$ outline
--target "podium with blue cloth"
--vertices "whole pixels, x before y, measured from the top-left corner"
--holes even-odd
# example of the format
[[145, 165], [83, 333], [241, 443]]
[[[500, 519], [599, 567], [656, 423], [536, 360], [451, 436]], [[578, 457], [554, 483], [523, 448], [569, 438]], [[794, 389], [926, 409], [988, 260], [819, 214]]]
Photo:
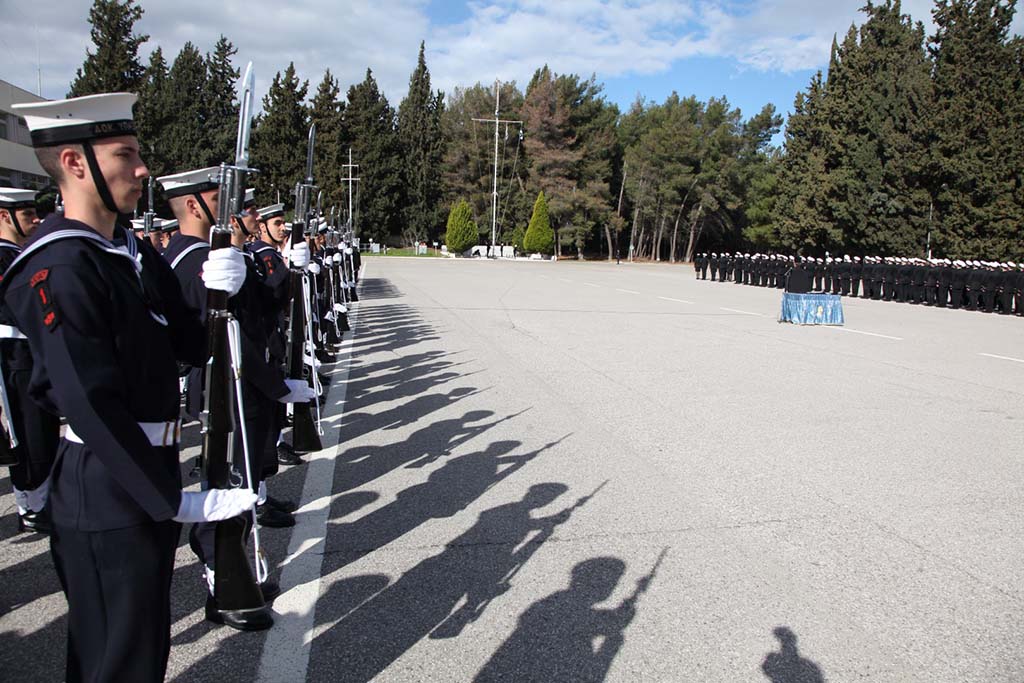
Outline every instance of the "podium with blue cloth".
[[804, 294], [784, 292], [782, 301], [779, 322], [787, 322], [806, 325], [844, 325], [844, 318], [841, 297], [837, 295], [818, 293], [808, 293]]

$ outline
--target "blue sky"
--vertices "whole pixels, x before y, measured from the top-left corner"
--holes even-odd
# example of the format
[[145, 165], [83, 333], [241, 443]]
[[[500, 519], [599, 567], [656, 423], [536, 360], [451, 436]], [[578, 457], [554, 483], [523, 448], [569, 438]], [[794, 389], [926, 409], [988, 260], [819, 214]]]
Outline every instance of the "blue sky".
[[[450, 92], [455, 86], [514, 80], [524, 86], [535, 69], [546, 63], [557, 73], [596, 74], [609, 99], [625, 110], [638, 94], [659, 102], [674, 90], [681, 95], [724, 96], [749, 117], [770, 101], [783, 115], [791, 109], [795, 93], [806, 86], [814, 71], [826, 68], [833, 34], [843, 35], [853, 22], [860, 23], [863, 0], [481, 0], [450, 2], [435, 0], [232, 0], [140, 0], [146, 14], [136, 27], [151, 38], [142, 48], [144, 59], [159, 44], [171, 59], [188, 40], [207, 52], [223, 32], [239, 48], [238, 63], [255, 62], [258, 94], [263, 95], [275, 72], [294, 61], [301, 77], [310, 80], [313, 88], [329, 67], [345, 88], [362, 79], [368, 66], [395, 107], [404, 96], [421, 39], [427, 42], [427, 60], [435, 87]], [[0, 78], [34, 91], [39, 67], [44, 97], [63, 97], [90, 44], [87, 17], [92, 0], [0, 0], [6, 30], [0, 33]], [[901, 9], [930, 28], [931, 0], [903, 0]], [[1020, 33], [1024, 22], [1018, 15], [1013, 28]]]

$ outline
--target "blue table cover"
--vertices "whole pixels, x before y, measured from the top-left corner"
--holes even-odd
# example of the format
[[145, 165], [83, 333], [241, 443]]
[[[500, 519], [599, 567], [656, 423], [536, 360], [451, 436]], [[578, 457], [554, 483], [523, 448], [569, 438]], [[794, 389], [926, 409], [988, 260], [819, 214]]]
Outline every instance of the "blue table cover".
[[780, 322], [790, 322], [798, 324], [844, 325], [844, 318], [841, 297], [837, 295], [827, 294], [804, 294], [784, 293], [781, 306]]

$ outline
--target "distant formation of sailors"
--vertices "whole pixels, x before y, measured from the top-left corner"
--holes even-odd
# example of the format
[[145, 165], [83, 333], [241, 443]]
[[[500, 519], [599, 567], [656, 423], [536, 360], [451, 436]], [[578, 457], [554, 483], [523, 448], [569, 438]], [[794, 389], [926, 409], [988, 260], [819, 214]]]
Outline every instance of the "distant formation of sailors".
[[1024, 263], [987, 261], [864, 256], [844, 256], [840, 258], [799, 257], [778, 254], [742, 253], [729, 254], [701, 253], [693, 259], [696, 277], [716, 281], [784, 289], [788, 272], [799, 265], [812, 276], [812, 291], [870, 299], [1009, 314], [1024, 315]]

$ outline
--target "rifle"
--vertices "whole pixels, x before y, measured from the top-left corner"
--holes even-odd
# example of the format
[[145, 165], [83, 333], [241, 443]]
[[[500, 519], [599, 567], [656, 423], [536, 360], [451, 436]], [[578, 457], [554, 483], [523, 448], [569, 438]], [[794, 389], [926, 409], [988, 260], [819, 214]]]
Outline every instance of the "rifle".
[[147, 204], [147, 208], [143, 215], [143, 227], [144, 237], [148, 239], [152, 231], [155, 217], [154, 206], [154, 180], [151, 175], [148, 180], [148, 186], [147, 191], [148, 195]]
[[[315, 370], [313, 361], [307, 368], [305, 360], [306, 345], [308, 341], [310, 358], [314, 358], [312, 339], [309, 335], [307, 315], [308, 289], [308, 276], [303, 269], [292, 268], [290, 275], [291, 302], [287, 343], [288, 374], [290, 378], [310, 381]], [[312, 192], [317, 189], [313, 183], [313, 169], [316, 128], [314, 123], [309, 131], [305, 180], [297, 182], [295, 190], [296, 203], [290, 243], [294, 248], [306, 238], [311, 216], [310, 207]], [[317, 451], [322, 449], [318, 428], [314, 422], [310, 402], [293, 404], [293, 448], [297, 451]]]
[[[228, 293], [210, 289], [207, 294], [207, 312], [208, 358], [205, 369], [205, 391], [201, 418], [203, 439], [201, 456], [205, 479], [211, 488], [229, 489], [251, 484], [251, 474], [241, 399], [240, 358], [238, 325], [228, 309]], [[246, 556], [246, 540], [250, 521], [242, 515], [215, 524], [215, 594], [221, 610], [261, 610], [266, 605]], [[248, 146], [252, 114], [253, 74], [251, 62], [247, 67], [241, 88], [239, 121], [234, 165], [221, 164], [217, 178], [219, 185], [218, 220], [211, 232], [210, 251], [231, 248], [232, 217], [241, 213], [244, 197], [245, 180], [248, 174]], [[242, 430], [246, 474], [243, 478], [234, 466], [233, 433], [237, 427]], [[252, 511], [252, 524], [256, 520]]]

